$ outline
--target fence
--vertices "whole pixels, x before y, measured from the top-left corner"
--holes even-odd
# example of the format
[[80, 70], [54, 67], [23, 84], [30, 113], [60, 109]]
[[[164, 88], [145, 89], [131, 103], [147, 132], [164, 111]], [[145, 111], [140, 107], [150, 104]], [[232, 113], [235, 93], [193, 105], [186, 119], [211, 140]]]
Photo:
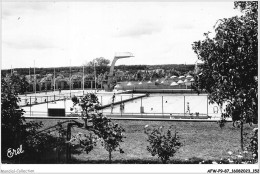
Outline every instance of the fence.
[[71, 99], [72, 96], [82, 96], [87, 93], [85, 92], [87, 91], [79, 91], [75, 92], [61, 93], [57, 91], [55, 92], [49, 92], [49, 96], [47, 92], [46, 92], [44, 96], [43, 93], [39, 93], [26, 95], [21, 95], [19, 96], [21, 100], [19, 103], [19, 106], [23, 107], [25, 106], [29, 106], [33, 105], [47, 103], [62, 100]]
[[[184, 119], [188, 119], [191, 121], [194, 119], [200, 119], [198, 120], [206, 119], [215, 120], [219, 120], [219, 117], [213, 116], [209, 116], [205, 114], [193, 115], [188, 115], [184, 116], [183, 113], [166, 113], [162, 114], [158, 113], [144, 113], [140, 114], [136, 113], [114, 113], [112, 114], [108, 112], [102, 112], [102, 110], [99, 111], [99, 112], [110, 118], [119, 119], [131, 118], [136, 119], [134, 118], [145, 119], [143, 120], [148, 119], [152, 120], [155, 119], [169, 120]], [[66, 116], [48, 116], [48, 114], [47, 112], [43, 112], [31, 111], [33, 112], [24, 114], [24, 117], [27, 118], [49, 119], [75, 119], [82, 118], [82, 113], [74, 113], [66, 112]]]

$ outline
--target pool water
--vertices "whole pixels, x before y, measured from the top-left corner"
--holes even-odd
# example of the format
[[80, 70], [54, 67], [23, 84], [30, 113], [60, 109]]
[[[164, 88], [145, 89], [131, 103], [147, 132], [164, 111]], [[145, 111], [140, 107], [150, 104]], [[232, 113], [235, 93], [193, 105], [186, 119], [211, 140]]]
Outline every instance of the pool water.
[[[196, 112], [202, 114], [207, 114], [214, 117], [220, 117], [220, 109], [218, 105], [216, 104], [208, 104], [207, 95], [195, 95], [197, 94], [191, 95], [186, 95], [180, 94], [182, 95], [172, 94], [154, 94], [149, 97], [141, 98], [143, 99], [138, 99], [125, 103], [124, 109], [121, 111], [124, 113], [132, 113], [136, 114], [141, 112], [141, 107], [143, 107], [143, 113], [146, 114], [154, 114], [152, 113], [158, 114], [162, 113], [164, 114], [168, 113], [169, 114], [183, 114], [185, 113], [186, 115], [193, 114], [195, 115]], [[113, 113], [119, 113], [121, 112], [119, 104], [113, 107]], [[102, 111], [105, 113], [111, 113], [111, 108], [107, 108]]]
[[[207, 95], [203, 94], [199, 95], [195, 94], [152, 94], [148, 97], [145, 97], [126, 102], [124, 104], [124, 109], [120, 109], [120, 105], [115, 105], [112, 110], [111, 107], [106, 108], [102, 110], [103, 113], [124, 114], [141, 114], [141, 107], [143, 107], [143, 111], [142, 114], [177, 114], [188, 115], [197, 113], [206, 115], [207, 114], [213, 117], [220, 117], [220, 107], [216, 104], [208, 104]], [[65, 111], [67, 114], [72, 113], [80, 113], [82, 108], [75, 106], [74, 108], [72, 101], [67, 96], [67, 99], [62, 101], [58, 101], [50, 103], [46, 103], [35, 105], [31, 107], [22, 107], [26, 111], [25, 115], [38, 116], [47, 116], [48, 108], [65, 108]], [[114, 93], [97, 93], [98, 100], [102, 105], [111, 104], [112, 102], [112, 97]], [[143, 94], [116, 94], [114, 102], [128, 99]], [[38, 100], [40, 100], [40, 96]]]
[[[69, 96], [66, 96], [64, 100], [45, 103], [30, 106], [22, 107], [26, 112], [25, 115], [42, 116], [47, 115], [48, 108], [65, 108], [65, 113], [80, 112], [81, 108], [77, 106], [74, 107], [72, 102]], [[111, 104], [114, 93], [97, 93], [97, 95], [99, 102], [103, 105]], [[124, 100], [141, 95], [143, 94], [115, 94], [114, 102], [118, 102], [122, 100]], [[34, 103], [36, 97], [38, 103], [39, 102], [44, 102], [45, 99], [47, 99], [47, 96], [39, 95], [31, 95], [32, 104], [33, 103]], [[57, 95], [56, 93], [55, 99], [64, 99], [64, 95]], [[48, 101], [50, 101], [54, 100], [54, 96], [53, 95], [49, 95], [48, 97]], [[23, 101], [24, 101], [26, 97], [28, 102], [29, 100], [27, 99], [31, 96], [23, 96]]]

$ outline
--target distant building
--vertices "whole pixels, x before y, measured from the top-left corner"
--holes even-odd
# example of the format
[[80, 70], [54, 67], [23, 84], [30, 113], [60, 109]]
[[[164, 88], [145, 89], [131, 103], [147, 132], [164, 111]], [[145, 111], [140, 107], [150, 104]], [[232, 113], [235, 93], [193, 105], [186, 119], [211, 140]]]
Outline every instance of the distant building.
[[18, 75], [18, 72], [17, 71], [13, 71], [13, 73], [14, 75]]
[[115, 76], [120, 77], [122, 77], [126, 74], [122, 71], [118, 70], [115, 74]]
[[164, 73], [165, 70], [163, 69], [156, 69], [154, 70], [157, 74], [161, 72]]

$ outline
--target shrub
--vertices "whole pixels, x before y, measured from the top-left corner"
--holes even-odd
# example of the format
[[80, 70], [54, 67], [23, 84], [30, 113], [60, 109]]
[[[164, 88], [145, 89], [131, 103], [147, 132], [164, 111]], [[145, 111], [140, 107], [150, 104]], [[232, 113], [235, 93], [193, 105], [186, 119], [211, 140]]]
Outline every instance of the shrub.
[[166, 130], [164, 130], [162, 126], [158, 128], [154, 128], [151, 130], [150, 131], [147, 124], [145, 127], [145, 132], [148, 136], [148, 141], [150, 145], [146, 147], [148, 148], [147, 149], [151, 154], [153, 156], [157, 155], [160, 160], [161, 158], [162, 163], [165, 164], [166, 164], [169, 159], [174, 156], [174, 155], [181, 146], [180, 138], [177, 134], [176, 129], [174, 133], [172, 132], [171, 127]]
[[83, 152], [84, 151], [88, 154], [92, 149], [93, 151], [94, 146], [96, 146], [97, 145], [98, 137], [94, 134], [91, 132], [83, 134], [84, 133], [78, 132], [76, 135], [72, 136], [71, 140], [68, 142], [66, 143], [70, 143], [72, 146], [79, 145], [79, 147], [83, 148]]

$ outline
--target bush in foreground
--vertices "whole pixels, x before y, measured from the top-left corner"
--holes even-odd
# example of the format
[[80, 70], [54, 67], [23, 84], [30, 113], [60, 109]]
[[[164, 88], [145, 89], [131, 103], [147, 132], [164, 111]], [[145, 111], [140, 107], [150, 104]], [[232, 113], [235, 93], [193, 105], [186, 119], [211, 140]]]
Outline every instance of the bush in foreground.
[[174, 155], [181, 146], [180, 137], [178, 136], [176, 130], [173, 134], [171, 127], [166, 130], [164, 130], [162, 126], [158, 128], [153, 128], [151, 131], [148, 127], [148, 125], [146, 125], [145, 128], [145, 132], [148, 136], [148, 141], [150, 145], [147, 148], [147, 149], [151, 154], [153, 156], [157, 155], [161, 160], [163, 164], [166, 164], [168, 160], [169, 162], [170, 157], [173, 157]]

